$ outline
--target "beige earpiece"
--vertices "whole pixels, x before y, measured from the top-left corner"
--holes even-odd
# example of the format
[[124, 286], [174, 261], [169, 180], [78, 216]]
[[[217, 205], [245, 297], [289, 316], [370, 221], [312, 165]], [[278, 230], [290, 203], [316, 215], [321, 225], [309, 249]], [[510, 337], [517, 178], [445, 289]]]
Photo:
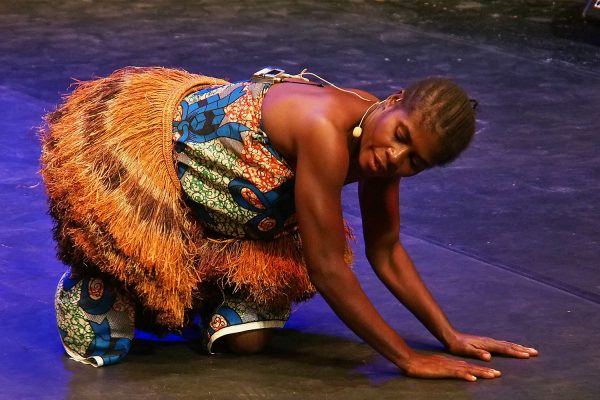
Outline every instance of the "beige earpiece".
[[369, 106], [363, 115], [358, 125], [359, 126], [354, 127], [353, 132], [352, 130], [352, 135], [354, 138], [358, 138], [362, 135], [362, 131], [363, 131], [361, 126], [366, 116], [371, 109], [372, 108], [377, 105], [381, 104], [384, 100], [373, 103], [371, 106]]

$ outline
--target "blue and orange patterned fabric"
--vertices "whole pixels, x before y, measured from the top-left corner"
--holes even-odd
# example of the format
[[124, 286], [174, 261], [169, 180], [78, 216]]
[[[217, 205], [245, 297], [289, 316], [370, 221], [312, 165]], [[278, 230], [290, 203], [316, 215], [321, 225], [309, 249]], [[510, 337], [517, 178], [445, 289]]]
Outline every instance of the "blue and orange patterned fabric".
[[294, 174], [280, 154], [272, 147], [266, 134], [261, 127], [261, 110], [263, 98], [270, 85], [263, 83], [240, 82], [218, 86], [208, 87], [187, 96], [180, 102], [173, 124], [173, 135], [179, 180], [194, 212], [204, 225], [220, 237], [226, 237], [268, 240], [292, 230], [295, 225], [294, 190]]
[[100, 277], [84, 277], [68, 270], [62, 277], [58, 285], [55, 297], [55, 306], [59, 331], [62, 343], [69, 356], [76, 361], [98, 367], [117, 363], [125, 357], [130, 349], [134, 333], [135, 305], [129, 296], [112, 280]]

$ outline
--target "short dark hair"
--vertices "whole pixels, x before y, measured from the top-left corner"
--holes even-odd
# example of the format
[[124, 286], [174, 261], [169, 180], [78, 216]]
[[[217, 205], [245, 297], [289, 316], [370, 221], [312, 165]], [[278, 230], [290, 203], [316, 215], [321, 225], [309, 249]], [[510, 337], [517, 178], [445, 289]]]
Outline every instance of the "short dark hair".
[[439, 77], [431, 77], [419, 81], [409, 86], [404, 92], [402, 105], [409, 115], [417, 111], [424, 129], [438, 135], [441, 147], [441, 151], [436, 160], [436, 165], [445, 165], [456, 159], [469, 144], [475, 131], [475, 115], [473, 103], [466, 94], [458, 85], [447, 79]]

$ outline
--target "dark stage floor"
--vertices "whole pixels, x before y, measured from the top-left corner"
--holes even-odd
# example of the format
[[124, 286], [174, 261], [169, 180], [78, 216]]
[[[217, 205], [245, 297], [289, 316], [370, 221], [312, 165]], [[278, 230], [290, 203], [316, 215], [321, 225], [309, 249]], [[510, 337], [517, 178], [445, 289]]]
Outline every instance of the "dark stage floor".
[[[0, 118], [2, 133], [0, 171], [0, 271], [6, 277], [0, 281], [0, 399], [91, 398], [296, 398], [341, 399], [388, 398], [438, 399], [596, 399], [600, 393], [600, 275], [598, 257], [600, 234], [600, 26], [581, 20], [584, 1], [305, 1], [96, 1], [1, 1], [0, 6]], [[63, 354], [54, 320], [53, 292], [64, 267], [55, 259], [43, 185], [37, 173], [40, 147], [34, 132], [44, 112], [52, 109], [73, 79], [88, 79], [127, 65], [174, 66], [230, 79], [243, 79], [264, 65], [274, 65], [295, 72], [305, 67], [343, 86], [362, 88], [383, 97], [419, 77], [445, 75], [462, 84], [480, 103], [477, 136], [472, 146], [457, 163], [405, 180], [402, 187], [403, 240], [431, 288], [457, 327], [473, 333], [491, 335], [536, 347], [542, 355], [526, 361], [495, 357], [491, 365], [505, 374], [501, 379], [471, 383], [449, 380], [426, 381], [407, 378], [353, 335], [318, 297], [300, 306], [266, 353], [255, 357], [204, 356], [191, 344], [138, 341], [135, 351], [122, 364], [100, 370], [74, 363]], [[378, 283], [361, 253], [363, 242], [357, 240], [355, 270], [369, 295], [388, 321], [417, 349], [441, 351], [440, 345]], [[348, 221], [360, 232], [355, 186], [349, 186], [343, 203]]]

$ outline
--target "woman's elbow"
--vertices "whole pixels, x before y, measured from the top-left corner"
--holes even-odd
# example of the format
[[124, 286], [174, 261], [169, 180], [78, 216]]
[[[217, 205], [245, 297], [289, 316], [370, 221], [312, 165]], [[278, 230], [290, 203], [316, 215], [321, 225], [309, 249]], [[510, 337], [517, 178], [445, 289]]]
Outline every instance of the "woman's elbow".
[[345, 262], [326, 262], [317, 264], [313, 263], [307, 268], [309, 278], [318, 291], [326, 290], [329, 285], [338, 284], [343, 280], [345, 275], [353, 273]]

